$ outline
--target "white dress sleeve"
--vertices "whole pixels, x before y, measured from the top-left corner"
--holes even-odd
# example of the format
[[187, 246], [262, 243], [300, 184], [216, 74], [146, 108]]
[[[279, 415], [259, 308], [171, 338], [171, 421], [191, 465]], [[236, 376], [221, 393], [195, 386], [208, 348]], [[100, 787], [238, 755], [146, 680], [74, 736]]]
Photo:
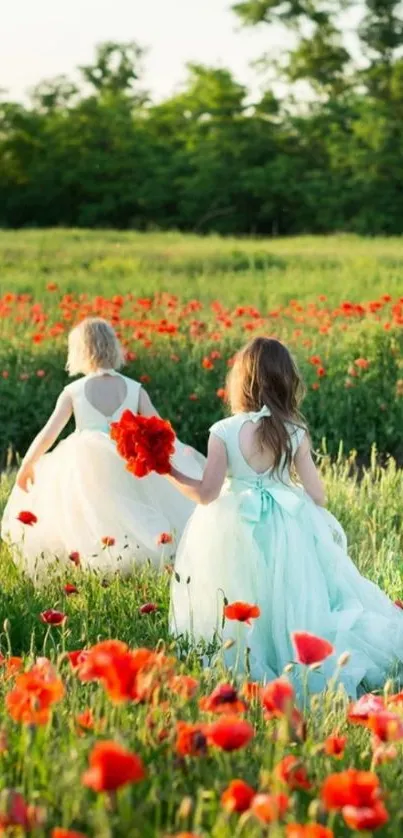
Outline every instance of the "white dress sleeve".
[[292, 449], [293, 456], [294, 458], [306, 434], [306, 430], [304, 427], [294, 424], [290, 426], [290, 433]]
[[211, 434], [219, 438], [226, 444], [227, 440], [228, 433], [227, 424], [227, 420], [223, 419], [215, 423], [211, 426], [209, 430]]

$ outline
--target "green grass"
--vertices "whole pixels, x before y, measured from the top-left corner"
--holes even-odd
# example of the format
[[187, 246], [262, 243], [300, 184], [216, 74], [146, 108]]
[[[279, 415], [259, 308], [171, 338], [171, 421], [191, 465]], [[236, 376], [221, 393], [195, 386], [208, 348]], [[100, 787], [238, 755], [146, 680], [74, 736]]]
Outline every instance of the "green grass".
[[57, 281], [63, 290], [107, 294], [134, 291], [137, 295], [148, 294], [161, 289], [189, 298], [194, 297], [210, 300], [218, 297], [228, 305], [249, 302], [262, 307], [285, 303], [291, 298], [309, 299], [321, 293], [337, 302], [344, 298], [360, 301], [384, 293], [397, 294], [402, 290], [403, 244], [401, 239], [363, 239], [348, 235], [325, 237], [308, 236], [282, 240], [221, 238], [216, 236], [201, 237], [172, 233], [125, 233], [112, 231], [55, 230], [0, 232], [0, 292], [12, 290], [40, 292], [49, 280]]

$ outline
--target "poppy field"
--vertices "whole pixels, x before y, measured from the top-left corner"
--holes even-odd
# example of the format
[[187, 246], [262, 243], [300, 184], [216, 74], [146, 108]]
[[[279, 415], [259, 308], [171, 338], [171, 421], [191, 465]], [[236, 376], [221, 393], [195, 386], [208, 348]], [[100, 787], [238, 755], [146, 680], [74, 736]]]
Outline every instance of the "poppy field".
[[225, 378], [235, 351], [252, 336], [261, 333], [282, 338], [294, 352], [306, 380], [307, 394], [304, 407], [316, 448], [326, 439], [326, 450], [336, 456], [342, 443], [345, 452], [355, 449], [361, 461], [367, 461], [373, 443], [381, 454], [391, 454], [400, 461], [403, 457], [401, 430], [403, 423], [403, 246], [399, 240], [362, 240], [349, 236], [272, 241], [203, 239], [172, 234], [104, 233], [54, 230], [0, 233], [0, 373], [3, 398], [0, 403], [0, 455], [2, 462], [25, 451], [31, 439], [45, 421], [68, 377], [64, 371], [67, 332], [79, 318], [96, 313], [114, 322], [127, 351], [127, 372], [144, 383], [161, 414], [171, 420], [180, 438], [204, 450], [208, 427], [225, 414]]
[[[329, 653], [326, 642], [300, 634], [293, 638], [295, 657], [280, 679], [264, 687], [224, 670], [221, 644], [192, 650], [184, 640], [175, 644], [167, 631], [170, 586], [175, 574], [168, 560], [159, 574], [144, 566], [132, 580], [85, 574], [78, 553], [72, 553], [70, 570], [37, 591], [16, 569], [4, 544], [0, 548], [0, 834], [42, 838], [327, 838], [373, 834], [399, 837], [402, 833], [403, 692], [390, 680], [382, 693], [350, 702], [335, 684], [323, 695], [297, 702], [289, 678], [292, 669], [318, 668]], [[349, 237], [271, 242], [238, 241], [155, 235], [58, 231], [0, 233], [0, 295], [1, 457], [11, 468], [46, 417], [66, 379], [64, 368], [66, 333], [76, 319], [94, 312], [111, 319], [125, 344], [129, 374], [142, 379], [162, 415], [170, 418], [182, 439], [203, 449], [209, 425], [225, 413], [225, 373], [238, 346], [254, 333], [274, 334], [291, 344], [308, 384], [304, 410], [310, 422], [331, 509], [347, 531], [350, 555], [359, 568], [403, 608], [402, 470], [403, 384], [403, 247], [398, 240], [365, 242]], [[234, 627], [234, 644], [243, 621], [260, 619], [254, 603], [229, 603], [222, 617]], [[3, 470], [0, 487], [0, 507], [5, 504], [14, 474]], [[102, 538], [106, 552], [114, 540], [112, 531]], [[161, 533], [161, 544], [169, 543], [170, 533]], [[23, 525], [36, 526], [28, 516]]]

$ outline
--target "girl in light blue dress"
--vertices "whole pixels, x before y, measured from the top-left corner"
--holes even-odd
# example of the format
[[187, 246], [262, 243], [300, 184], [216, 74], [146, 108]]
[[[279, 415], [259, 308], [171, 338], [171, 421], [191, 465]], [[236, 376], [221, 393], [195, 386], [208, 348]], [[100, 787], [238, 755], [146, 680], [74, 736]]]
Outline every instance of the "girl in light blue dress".
[[[348, 556], [343, 531], [326, 509], [324, 488], [313, 461], [307, 428], [299, 409], [304, 389], [297, 368], [286, 347], [274, 339], [255, 338], [239, 353], [228, 379], [228, 396], [233, 415], [211, 426], [207, 463], [202, 480], [191, 479], [174, 469], [169, 479], [198, 505], [187, 525], [178, 550], [171, 592], [171, 631], [176, 635], [190, 635], [195, 642], [237, 638], [242, 648], [228, 652], [228, 663], [248, 661], [251, 678], [265, 682], [281, 675], [286, 665], [295, 660], [291, 637], [293, 631], [307, 631], [329, 640], [336, 650], [317, 673], [311, 673], [310, 689], [321, 690], [335, 671], [340, 654], [350, 652], [349, 661], [338, 674], [351, 698], [363, 689], [381, 687], [392, 670], [403, 662], [403, 614], [376, 585], [362, 577]], [[260, 616], [250, 627], [223, 620], [224, 602], [243, 601], [260, 606]]]

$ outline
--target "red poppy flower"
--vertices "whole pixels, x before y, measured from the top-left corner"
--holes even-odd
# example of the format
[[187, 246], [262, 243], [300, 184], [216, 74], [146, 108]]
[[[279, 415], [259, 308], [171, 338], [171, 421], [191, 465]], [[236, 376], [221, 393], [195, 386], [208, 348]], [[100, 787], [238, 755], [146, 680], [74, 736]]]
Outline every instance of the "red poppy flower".
[[216, 392], [217, 397], [221, 399], [221, 400], [225, 400], [227, 396], [227, 392], [225, 388], [218, 388]]
[[126, 469], [138, 477], [143, 477], [152, 472], [167, 474], [171, 471], [170, 459], [175, 449], [175, 434], [170, 423], [157, 416], [147, 417], [133, 414], [130, 410], [125, 410], [119, 421], [112, 423], [110, 433], [112, 438], [116, 443], [118, 453], [126, 462]]
[[237, 690], [230, 684], [220, 684], [215, 688], [211, 694], [200, 699], [199, 704], [200, 709], [206, 712], [219, 713], [244, 713], [248, 706], [238, 696]]
[[77, 715], [76, 718], [77, 725], [81, 728], [88, 730], [92, 730], [95, 726], [93, 712], [90, 708], [88, 708]]
[[64, 591], [66, 595], [78, 594], [79, 593], [78, 589], [74, 584], [68, 583], [64, 586]]
[[262, 692], [262, 686], [260, 682], [254, 681], [256, 682], [245, 682], [242, 684], [241, 693], [247, 700], [252, 702], [255, 701], [260, 700]]
[[264, 708], [269, 716], [281, 716], [289, 712], [292, 707], [295, 695], [294, 689], [289, 681], [284, 678], [280, 678], [273, 681], [263, 688], [261, 694], [261, 700]]
[[3, 793], [4, 798], [4, 809], [0, 814], [0, 834], [11, 834], [10, 829], [14, 833], [22, 831], [25, 833], [34, 831], [38, 828], [43, 827], [45, 819], [45, 813], [43, 809], [27, 803], [22, 794], [13, 790], [9, 790], [5, 789]]
[[372, 715], [370, 715], [368, 719], [367, 726], [380, 741], [384, 742], [388, 742], [401, 740], [403, 737], [403, 719], [395, 713], [384, 710]]
[[207, 725], [199, 724], [193, 724], [185, 722], [178, 722], [177, 727], [176, 752], [181, 756], [205, 756], [208, 750], [207, 729]]
[[335, 735], [330, 736], [325, 740], [324, 745], [324, 752], [329, 756], [333, 756], [337, 758], [342, 758], [344, 754], [345, 748], [347, 741], [347, 737]]
[[342, 811], [343, 818], [346, 824], [353, 830], [372, 833], [372, 831], [377, 829], [386, 824], [389, 819], [388, 813], [383, 803], [378, 801], [373, 807], [368, 807], [358, 808], [351, 806], [344, 807]]
[[283, 793], [271, 793], [273, 794], [260, 793], [255, 796], [252, 802], [251, 810], [258, 819], [267, 824], [281, 820], [286, 814], [289, 807], [289, 799], [287, 795]]
[[308, 632], [300, 631], [292, 632], [292, 639], [296, 656], [298, 662], [305, 665], [310, 665], [322, 662], [328, 657], [334, 653], [334, 647], [328, 641]]
[[150, 614], [155, 612], [158, 610], [158, 606], [154, 603], [150, 602], [148, 602], [139, 607], [139, 613], [143, 615], [146, 614]]
[[157, 540], [157, 545], [162, 545], [172, 543], [173, 539], [173, 537], [171, 533], [162, 532], [158, 537]]
[[275, 768], [275, 775], [278, 780], [286, 785], [291, 789], [300, 789], [309, 790], [312, 784], [309, 780], [306, 769], [302, 762], [296, 757], [292, 755], [284, 757], [277, 765]]
[[244, 622], [250, 626], [251, 619], [260, 617], [260, 609], [257, 605], [253, 605], [242, 601], [237, 601], [225, 606], [224, 610], [224, 614], [227, 619], [242, 622]]
[[70, 553], [69, 558], [72, 563], [77, 567], [80, 565], [80, 555], [78, 551], [74, 551]]
[[236, 716], [224, 716], [216, 722], [210, 725], [208, 729], [208, 737], [210, 742], [223, 750], [228, 751], [237, 750], [247, 745], [254, 736], [255, 732], [253, 727], [248, 721], [240, 719]]
[[191, 832], [186, 831], [184, 832], [177, 833], [167, 836], [165, 837], [167, 838], [202, 838], [198, 834]]
[[398, 706], [403, 704], [403, 692], [398, 692], [400, 693], [393, 694], [387, 697], [386, 701], [387, 701], [388, 706], [393, 705], [391, 706], [396, 705]]
[[29, 511], [22, 511], [18, 514], [17, 518], [20, 522], [27, 526], [33, 526], [38, 521], [37, 516], [33, 513]]
[[373, 737], [372, 745], [373, 751], [373, 765], [376, 766], [385, 764], [396, 760], [398, 756], [398, 752], [397, 748], [393, 745], [383, 743], [375, 737]]
[[78, 669], [84, 662], [88, 654], [87, 650], [75, 650], [67, 653], [67, 658], [68, 658], [72, 668], [74, 670]]
[[370, 693], [365, 695], [364, 695], [350, 706], [348, 713], [348, 718], [349, 722], [366, 726], [369, 717], [377, 714], [385, 709], [385, 705], [383, 697], [374, 695]]
[[334, 838], [334, 833], [330, 828], [317, 824], [310, 824], [304, 825], [296, 823], [286, 825], [286, 838]]
[[319, 365], [316, 369], [316, 370], [318, 377], [322, 377], [326, 376], [326, 371], [324, 367], [320, 366]]
[[111, 701], [118, 703], [130, 700], [141, 701], [146, 701], [150, 699], [160, 683], [163, 676], [168, 678], [172, 673], [172, 661], [159, 652], [141, 648], [132, 651], [123, 642], [114, 640], [100, 642], [86, 652], [85, 659], [78, 669], [78, 676], [81, 681], [101, 681]]
[[11, 717], [17, 722], [32, 725], [41, 725], [49, 722], [52, 705], [57, 702], [63, 697], [65, 692], [63, 683], [54, 671], [49, 661], [42, 659], [41, 663], [36, 663], [30, 670], [17, 676], [14, 687], [7, 695], [5, 701], [7, 709]]
[[356, 366], [362, 369], [366, 369], [368, 368], [370, 364], [369, 360], [363, 358], [359, 358], [354, 361], [354, 362]]
[[1, 665], [4, 665], [5, 669], [5, 678], [9, 679], [13, 677], [20, 672], [23, 667], [23, 659], [18, 656], [12, 656], [8, 658], [1, 661]]
[[168, 686], [171, 691], [183, 698], [190, 699], [195, 695], [199, 688], [199, 681], [191, 676], [184, 674], [172, 676], [168, 682]]
[[70, 830], [58, 827], [53, 829], [51, 834], [51, 838], [86, 838], [85, 834], [80, 832]]
[[202, 367], [207, 370], [209, 370], [214, 369], [214, 365], [211, 359], [207, 357], [204, 357], [202, 361]]
[[368, 771], [361, 771], [353, 768], [342, 772], [331, 774], [325, 779], [321, 791], [321, 799], [327, 809], [342, 809], [346, 806], [351, 806], [359, 808], [370, 808], [376, 803], [379, 798], [380, 792], [380, 786], [378, 777], [372, 772]]
[[40, 614], [40, 618], [42, 622], [48, 625], [59, 626], [64, 624], [67, 619], [67, 615], [57, 610], [52, 609], [48, 609]]
[[248, 810], [255, 795], [254, 789], [241, 779], [236, 779], [231, 781], [228, 787], [226, 788], [221, 797], [221, 802], [224, 808], [230, 811], [240, 813], [244, 812]]
[[145, 778], [146, 774], [142, 761], [136, 754], [132, 753], [114, 741], [104, 741], [96, 744], [91, 752], [89, 760], [90, 766], [82, 777], [82, 784], [98, 792], [113, 791], [127, 784], [138, 782]]
[[108, 536], [104, 536], [106, 537], [102, 537], [101, 542], [104, 546], [109, 547], [114, 546], [116, 542], [116, 540], [114, 537]]

